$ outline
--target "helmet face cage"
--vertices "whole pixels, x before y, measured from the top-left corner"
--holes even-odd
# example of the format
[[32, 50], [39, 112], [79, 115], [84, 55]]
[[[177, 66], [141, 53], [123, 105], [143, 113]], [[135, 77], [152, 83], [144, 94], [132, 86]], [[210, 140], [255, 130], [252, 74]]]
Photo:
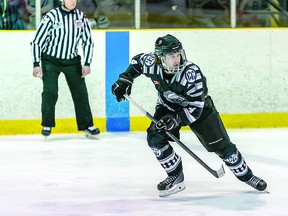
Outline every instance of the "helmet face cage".
[[[155, 47], [155, 53], [160, 60], [161, 60], [161, 64], [164, 69], [169, 73], [173, 74], [179, 72], [183, 70], [185, 66], [187, 61], [185, 51], [182, 46], [182, 44], [178, 39], [173, 36], [168, 34], [169, 35], [163, 36], [165, 37], [160, 37], [156, 40]], [[172, 55], [176, 53], [179, 53], [181, 57], [180, 64], [178, 67], [169, 67], [166, 62], [166, 58], [167, 54]]]

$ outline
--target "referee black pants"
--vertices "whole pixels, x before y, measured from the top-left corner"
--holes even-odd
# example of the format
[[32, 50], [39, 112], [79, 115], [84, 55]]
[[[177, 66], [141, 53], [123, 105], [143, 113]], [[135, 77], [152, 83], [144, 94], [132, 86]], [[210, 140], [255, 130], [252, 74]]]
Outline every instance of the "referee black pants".
[[64, 74], [71, 93], [74, 105], [78, 130], [84, 130], [93, 125], [93, 119], [89, 103], [88, 94], [86, 86], [85, 79], [81, 78], [82, 72], [81, 57], [79, 56], [69, 60], [58, 59], [42, 53], [42, 66], [43, 78], [42, 76], [43, 83], [42, 102], [41, 106], [42, 118], [41, 126], [55, 127], [55, 108], [58, 97], [58, 79], [61, 72], [65, 73]]

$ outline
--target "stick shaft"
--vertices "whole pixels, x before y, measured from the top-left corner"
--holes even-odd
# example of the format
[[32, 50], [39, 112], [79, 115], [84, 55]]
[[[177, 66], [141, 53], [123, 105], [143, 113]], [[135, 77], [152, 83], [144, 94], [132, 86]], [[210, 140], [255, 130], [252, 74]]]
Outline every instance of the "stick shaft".
[[[214, 176], [217, 178], [224, 176], [225, 172], [223, 165], [222, 165], [220, 169], [216, 171], [211, 168], [201, 159], [193, 152], [183, 143], [176, 137], [171, 133], [170, 132], [166, 132], [167, 135], [171, 138], [179, 145], [191, 156], [201, 165]], [[124, 95], [125, 98], [134, 105], [144, 114], [154, 123], [158, 122], [157, 121], [156, 119], [143, 108], [137, 103], [129, 96], [128, 95]]]

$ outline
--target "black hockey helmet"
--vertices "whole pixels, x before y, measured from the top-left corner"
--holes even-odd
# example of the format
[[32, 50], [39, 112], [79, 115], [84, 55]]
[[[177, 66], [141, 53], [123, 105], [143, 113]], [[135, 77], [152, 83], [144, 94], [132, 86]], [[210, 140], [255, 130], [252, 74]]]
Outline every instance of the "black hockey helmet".
[[[179, 72], [183, 70], [185, 66], [187, 61], [185, 51], [182, 46], [182, 43], [175, 37], [169, 34], [165, 35], [167, 36], [160, 37], [156, 40], [155, 45], [155, 54], [157, 57], [161, 62], [163, 68], [169, 73], [175, 73]], [[181, 61], [179, 67], [175, 68], [176, 67], [170, 68], [166, 63], [166, 55], [169, 54], [174, 54], [176, 53], [180, 53], [181, 57]]]

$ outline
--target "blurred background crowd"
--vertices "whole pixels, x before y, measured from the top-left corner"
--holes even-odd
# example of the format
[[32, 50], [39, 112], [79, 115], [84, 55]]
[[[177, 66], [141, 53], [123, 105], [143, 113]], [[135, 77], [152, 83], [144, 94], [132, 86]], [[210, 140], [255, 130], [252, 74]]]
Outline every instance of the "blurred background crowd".
[[[139, 7], [135, 6], [135, 0], [77, 0], [77, 7], [85, 13], [92, 28], [95, 29], [120, 28], [139, 28], [143, 29], [148, 28], [231, 28], [231, 5], [233, 0], [139, 0]], [[236, 27], [288, 27], [288, 0], [234, 0], [236, 7]], [[30, 29], [36, 29], [35, 20], [35, 0], [0, 0], [0, 29], [13, 29], [17, 30]], [[62, 1], [56, 0], [41, 0], [41, 15], [42, 17], [51, 9], [60, 5]], [[135, 25], [138, 21], [139, 26]]]

